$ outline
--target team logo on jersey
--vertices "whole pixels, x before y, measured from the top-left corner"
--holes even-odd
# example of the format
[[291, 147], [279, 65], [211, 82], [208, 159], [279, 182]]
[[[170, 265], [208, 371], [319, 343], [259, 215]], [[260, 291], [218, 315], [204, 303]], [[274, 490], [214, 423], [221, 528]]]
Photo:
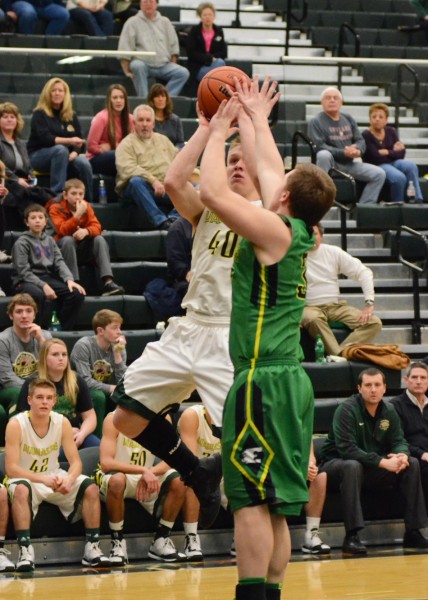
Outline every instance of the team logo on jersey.
[[12, 366], [14, 373], [20, 378], [24, 379], [31, 375], [36, 371], [37, 367], [37, 359], [33, 354], [29, 352], [23, 351], [18, 354]]
[[247, 465], [256, 464], [260, 465], [262, 463], [263, 455], [263, 449], [260, 445], [259, 447], [249, 448], [245, 450], [241, 453], [241, 459], [242, 463]]
[[105, 382], [112, 376], [113, 372], [111, 364], [105, 360], [101, 359], [95, 361], [91, 373], [93, 378], [97, 381], [101, 382]]
[[386, 431], [389, 429], [390, 425], [390, 421], [387, 419], [382, 419], [379, 424], [379, 427], [381, 431]]

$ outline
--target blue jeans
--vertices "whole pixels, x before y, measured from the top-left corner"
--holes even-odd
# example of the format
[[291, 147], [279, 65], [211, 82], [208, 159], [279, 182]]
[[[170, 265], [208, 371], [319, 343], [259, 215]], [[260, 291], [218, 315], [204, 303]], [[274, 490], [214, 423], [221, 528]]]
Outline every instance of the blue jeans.
[[112, 13], [108, 10], [102, 9], [94, 13], [82, 8], [75, 8], [70, 10], [71, 19], [82, 25], [88, 35], [100, 37], [113, 35], [114, 27], [114, 19]]
[[406, 200], [406, 191], [409, 180], [414, 182], [416, 193], [415, 200], [419, 201], [423, 201], [423, 195], [420, 186], [418, 169], [416, 164], [409, 160], [403, 159], [399, 159], [390, 163], [380, 165], [386, 174], [386, 180], [389, 182], [391, 191], [391, 201], [397, 202], [402, 202]]
[[196, 78], [197, 81], [199, 82], [207, 73], [215, 68], [222, 67], [220, 66], [225, 66], [225, 62], [222, 58], [218, 58], [210, 65], [201, 67], [197, 73]]
[[[166, 221], [168, 217], [179, 216], [177, 212], [173, 207], [168, 195], [160, 197], [155, 197], [153, 187], [141, 177], [136, 176], [130, 179], [123, 193], [123, 200], [129, 202], [133, 202], [147, 214], [149, 224], [158, 227]], [[158, 206], [159, 201], [164, 205], [169, 203], [172, 209], [169, 213], [167, 217], [163, 211]]]
[[91, 165], [84, 155], [78, 155], [73, 161], [69, 162], [69, 149], [64, 145], [58, 144], [53, 146], [37, 150], [30, 155], [30, 159], [33, 169], [42, 172], [50, 172], [50, 188], [56, 193], [62, 193], [66, 181], [68, 177], [77, 177], [85, 184], [85, 197], [90, 203], [92, 200], [92, 169]]
[[331, 168], [335, 168], [353, 176], [356, 181], [360, 181], [367, 182], [359, 200], [359, 204], [373, 204], [377, 203], [378, 197], [384, 183], [386, 177], [385, 173], [380, 167], [354, 160], [348, 163], [339, 163], [335, 161], [331, 153], [327, 150], [320, 150], [317, 154], [317, 165], [322, 169], [328, 173]]
[[134, 76], [133, 80], [137, 95], [144, 99], [148, 96], [148, 77], [150, 76], [161, 79], [166, 82], [166, 88], [171, 96], [175, 96], [179, 95], [184, 85], [189, 77], [189, 71], [185, 68], [171, 61], [160, 67], [151, 67], [139, 59], [133, 59], [130, 64], [130, 68]]
[[36, 8], [31, 3], [24, 0], [19, 0], [12, 3], [12, 10], [18, 15], [18, 33], [33, 34], [35, 30], [38, 19], [42, 19], [49, 22], [44, 33], [47, 35], [61, 35], [64, 31], [68, 23], [70, 17], [69, 12], [65, 7], [60, 4], [53, 2], [44, 6]]

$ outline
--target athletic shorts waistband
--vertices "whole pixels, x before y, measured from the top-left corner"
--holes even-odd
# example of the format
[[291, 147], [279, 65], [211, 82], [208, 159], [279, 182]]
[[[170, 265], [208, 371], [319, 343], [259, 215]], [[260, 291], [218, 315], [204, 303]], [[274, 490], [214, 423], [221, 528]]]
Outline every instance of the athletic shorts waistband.
[[235, 366], [235, 375], [243, 371], [256, 367], [283, 366], [301, 366], [301, 362], [296, 359], [288, 357], [261, 357], [254, 362], [251, 360], [245, 362], [241, 362], [240, 364]]
[[224, 317], [213, 317], [203, 314], [192, 311], [187, 311], [186, 316], [189, 320], [198, 324], [208, 327], [230, 327], [230, 318]]

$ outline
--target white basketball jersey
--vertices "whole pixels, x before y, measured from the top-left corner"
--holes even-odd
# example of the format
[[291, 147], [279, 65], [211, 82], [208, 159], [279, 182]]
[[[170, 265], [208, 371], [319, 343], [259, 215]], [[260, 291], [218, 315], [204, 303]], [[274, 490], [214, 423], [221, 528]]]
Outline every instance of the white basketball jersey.
[[151, 468], [155, 461], [155, 456], [148, 450], [147, 450], [135, 441], [125, 436], [120, 432], [117, 439], [116, 448], [115, 459], [129, 464], [142, 466], [147, 468]]
[[230, 320], [231, 304], [231, 270], [233, 259], [239, 243], [239, 236], [233, 232], [209, 209], [205, 208], [202, 214], [195, 232], [192, 248], [191, 276], [188, 291], [183, 300], [183, 307], [199, 316], [227, 324]]
[[59, 467], [58, 458], [62, 439], [63, 415], [52, 411], [50, 414], [50, 421], [48, 431], [44, 437], [40, 437], [33, 428], [31, 423], [29, 410], [12, 417], [18, 421], [22, 431], [20, 449], [19, 466], [31, 471], [39, 473], [48, 473], [56, 471]]
[[213, 435], [212, 430], [206, 418], [206, 411], [203, 405], [195, 405], [188, 410], [194, 410], [197, 414], [199, 423], [197, 433], [198, 457], [200, 458], [210, 456], [216, 453], [221, 453], [221, 440], [217, 437]]

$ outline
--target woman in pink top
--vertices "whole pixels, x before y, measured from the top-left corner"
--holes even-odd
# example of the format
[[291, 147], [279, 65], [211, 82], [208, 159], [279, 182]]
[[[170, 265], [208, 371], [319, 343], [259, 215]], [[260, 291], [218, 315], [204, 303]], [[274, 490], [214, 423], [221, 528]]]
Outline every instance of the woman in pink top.
[[106, 108], [96, 114], [92, 121], [89, 133], [87, 139], [87, 157], [91, 164], [94, 173], [116, 177], [115, 153], [115, 149], [120, 142], [133, 130], [133, 118], [129, 110], [128, 96], [125, 88], [120, 84], [113, 84], [108, 88], [106, 100]]
[[227, 46], [224, 37], [223, 29], [214, 23], [216, 13], [214, 5], [210, 2], [202, 2], [196, 9], [197, 14], [202, 21], [197, 25], [193, 26], [188, 35], [187, 42], [188, 67], [193, 78], [199, 82], [206, 73], [215, 68], [225, 65], [225, 60], [227, 56]]

